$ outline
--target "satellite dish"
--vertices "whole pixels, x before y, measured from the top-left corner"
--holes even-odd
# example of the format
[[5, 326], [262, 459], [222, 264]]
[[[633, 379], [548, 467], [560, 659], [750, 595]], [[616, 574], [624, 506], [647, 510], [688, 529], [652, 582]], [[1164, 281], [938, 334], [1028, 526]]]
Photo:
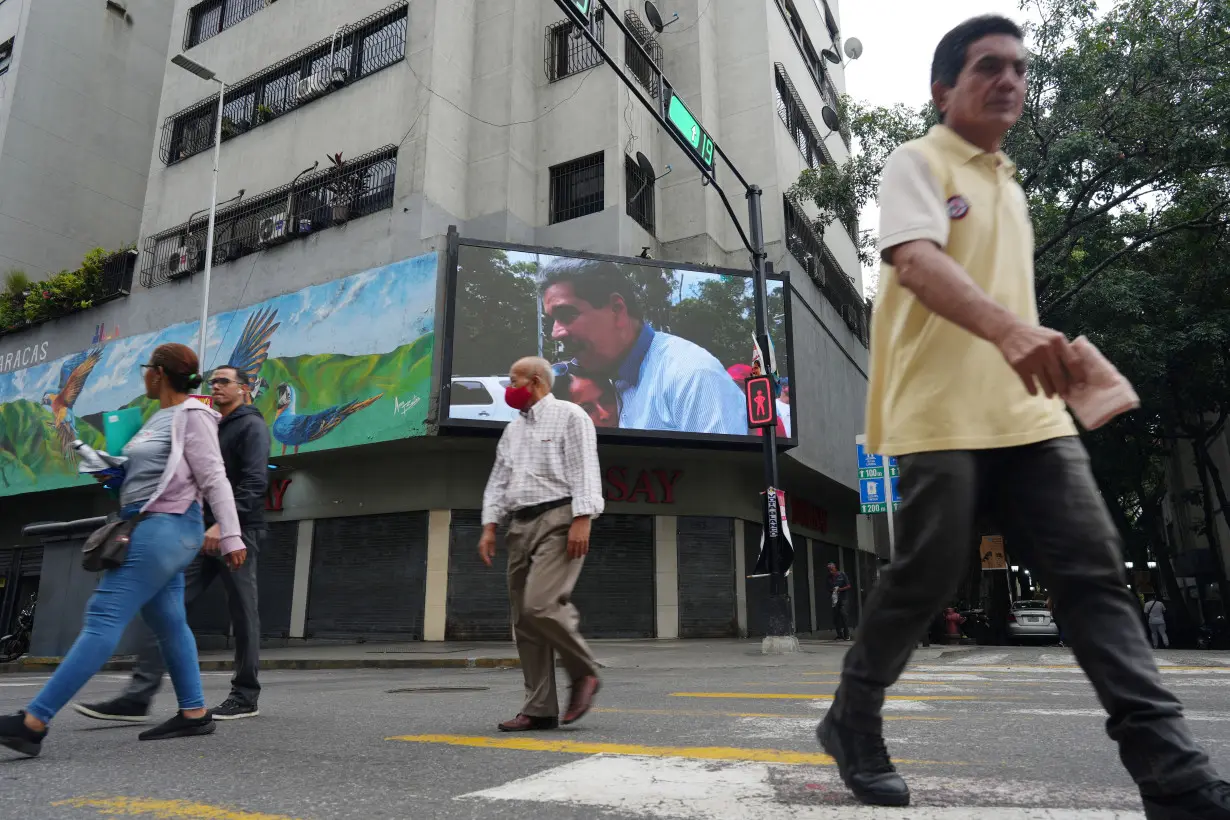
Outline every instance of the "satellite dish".
[[824, 123], [831, 131], [838, 131], [840, 126], [840, 121], [837, 114], [834, 109], [827, 105], [822, 108], [821, 116]]
[[666, 27], [678, 21], [679, 17], [678, 13], [675, 13], [670, 23], [664, 23], [662, 16], [657, 7], [652, 0], [646, 0], [645, 7], [645, 14], [650, 24], [657, 33], [661, 34]]
[[636, 155], [636, 160], [645, 179], [652, 180], [656, 179], [656, 171], [652, 163], [643, 153], [638, 151]]
[[832, 50], [828, 49], [823, 49], [821, 53], [824, 58], [830, 62], [836, 64], [840, 64], [841, 60], [840, 56]]
[[845, 55], [852, 60], [857, 60], [863, 54], [863, 45], [859, 39], [851, 37], [847, 40], [844, 46]]

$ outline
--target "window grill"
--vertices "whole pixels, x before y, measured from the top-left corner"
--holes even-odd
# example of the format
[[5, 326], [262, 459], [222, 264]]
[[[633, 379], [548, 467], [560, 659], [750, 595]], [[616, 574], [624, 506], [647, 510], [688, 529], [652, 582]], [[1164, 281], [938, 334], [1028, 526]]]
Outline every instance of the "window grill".
[[205, 0], [190, 9], [187, 18], [183, 48], [188, 49], [210, 38], [235, 25], [262, 10], [275, 0]]
[[0, 76], [8, 71], [11, 65], [12, 58], [15, 44], [15, 36], [3, 43], [0, 43]]
[[549, 172], [550, 178], [550, 225], [594, 213], [601, 212], [604, 208], [604, 153], [596, 154], [551, 167]]
[[860, 295], [852, 279], [843, 272], [829, 249], [817, 235], [811, 222], [788, 197], [783, 197], [784, 210], [785, 238], [788, 250], [800, 264], [816, 286], [842, 317], [851, 331], [865, 348], [869, 344], [868, 335], [869, 319], [866, 301]]
[[[546, 73], [550, 82], [554, 82], [576, 73], [590, 69], [600, 64], [603, 60], [601, 53], [596, 50], [571, 21], [563, 20], [546, 27], [545, 56]], [[593, 32], [596, 39], [605, 46], [604, 33], [604, 11], [600, 9], [595, 12]]]
[[[663, 51], [661, 46], [653, 37], [636, 12], [628, 9], [624, 14], [625, 23], [630, 33], [625, 38], [625, 65], [655, 100], [659, 94], [660, 69], [663, 59]], [[649, 54], [651, 59], [647, 60], [637, 43]]]
[[817, 169], [822, 165], [833, 163], [833, 159], [782, 64], [778, 62], [775, 66], [776, 72], [776, 98], [778, 114], [792, 136], [796, 146], [810, 168]]
[[653, 236], [655, 233], [655, 179], [645, 174], [637, 161], [625, 154], [625, 182], [627, 189], [627, 214]]
[[[816, 85], [826, 103], [839, 112], [839, 95], [829, 76], [824, 60], [813, 44], [794, 5], [793, 0], [777, 0], [777, 4]], [[846, 148], [850, 148], [851, 136], [847, 127], [843, 124], [839, 132]], [[833, 48], [837, 47], [836, 40]]]
[[[334, 167], [304, 175], [294, 182], [218, 211], [215, 221], [213, 264], [220, 265], [289, 241], [392, 207], [398, 146], [388, 146], [346, 162], [341, 169]], [[201, 213], [188, 222], [148, 238], [145, 244], [145, 259], [140, 280], [149, 289], [203, 270], [208, 226], [207, 214]]]
[[[279, 62], [231, 86], [224, 96], [222, 129], [223, 142], [404, 59], [407, 34], [408, 2], [402, 1], [342, 29], [332, 38], [322, 40]], [[159, 157], [168, 165], [213, 148], [217, 110], [217, 97], [212, 95], [164, 120]]]

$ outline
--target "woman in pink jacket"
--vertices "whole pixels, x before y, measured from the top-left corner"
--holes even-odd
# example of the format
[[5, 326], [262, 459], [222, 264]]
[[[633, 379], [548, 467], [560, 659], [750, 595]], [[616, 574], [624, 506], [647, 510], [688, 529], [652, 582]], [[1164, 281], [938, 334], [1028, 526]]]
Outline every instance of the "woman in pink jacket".
[[38, 755], [50, 721], [109, 659], [128, 624], [139, 612], [157, 636], [175, 688], [180, 711], [168, 721], [140, 735], [142, 741], [205, 734], [216, 728], [205, 707], [195, 641], [185, 616], [183, 572], [200, 550], [203, 542], [202, 501], [207, 500], [221, 529], [221, 552], [233, 569], [247, 560], [231, 489], [226, 477], [217, 437], [218, 413], [187, 395], [201, 384], [197, 354], [182, 344], [165, 344], [157, 347], [143, 369], [147, 398], [157, 399], [160, 407], [122, 451], [129, 459], [120, 493], [122, 519], [145, 515], [134, 531], [123, 566], [105, 572], [87, 606], [83, 629], [61, 665], [24, 712], [0, 718], [0, 744], [30, 756]]

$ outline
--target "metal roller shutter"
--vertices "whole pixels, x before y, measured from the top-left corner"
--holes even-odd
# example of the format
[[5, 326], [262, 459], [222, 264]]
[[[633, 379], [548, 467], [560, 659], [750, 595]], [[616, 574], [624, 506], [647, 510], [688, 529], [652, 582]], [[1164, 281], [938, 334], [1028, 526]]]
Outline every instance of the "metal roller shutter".
[[678, 517], [677, 522], [678, 580], [680, 636], [686, 638], [709, 638], [738, 636], [733, 522], [730, 518], [708, 517]]
[[[510, 606], [507, 588], [507, 549], [502, 529], [497, 532], [497, 552], [490, 569], [478, 557], [477, 545], [482, 531], [480, 510], [453, 510], [451, 515], [445, 636], [447, 640], [508, 640], [511, 636]], [[591, 571], [588, 563], [581, 574]]]
[[298, 521], [269, 523], [268, 533], [260, 549], [257, 564], [258, 596], [262, 636], [274, 638], [289, 638], [291, 612], [297, 551]]
[[573, 596], [581, 615], [581, 634], [593, 638], [650, 638], [656, 635], [656, 621], [653, 516], [604, 515], [593, 522], [590, 549]]
[[393, 637], [416, 640], [422, 637], [425, 594], [428, 516], [427, 512], [416, 512], [316, 520], [314, 528], [312, 560], [305, 637]]
[[811, 605], [809, 541], [806, 537], [795, 535], [792, 540], [795, 551], [795, 558], [791, 573], [793, 577], [793, 600], [795, 616], [795, 632], [800, 633], [812, 632], [811, 615]]
[[29, 546], [20, 549], [20, 575], [41, 575], [43, 552], [43, 546]]
[[[766, 577], [746, 579], [747, 628], [749, 637], [764, 636], [767, 632], [767, 617], [766, 608], [770, 586], [770, 579]], [[744, 564], [743, 572], [745, 576], [754, 569], [760, 552], [761, 525], [755, 522], [743, 521], [745, 535]]]

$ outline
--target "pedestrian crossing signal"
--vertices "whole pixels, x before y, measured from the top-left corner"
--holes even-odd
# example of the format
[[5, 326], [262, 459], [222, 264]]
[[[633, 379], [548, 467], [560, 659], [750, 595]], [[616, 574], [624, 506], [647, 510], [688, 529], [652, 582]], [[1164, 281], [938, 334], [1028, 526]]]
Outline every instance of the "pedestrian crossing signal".
[[747, 407], [747, 415], [749, 427], [754, 428], [772, 427], [776, 425], [777, 418], [771, 378], [767, 376], [758, 376], [747, 379], [745, 384]]

